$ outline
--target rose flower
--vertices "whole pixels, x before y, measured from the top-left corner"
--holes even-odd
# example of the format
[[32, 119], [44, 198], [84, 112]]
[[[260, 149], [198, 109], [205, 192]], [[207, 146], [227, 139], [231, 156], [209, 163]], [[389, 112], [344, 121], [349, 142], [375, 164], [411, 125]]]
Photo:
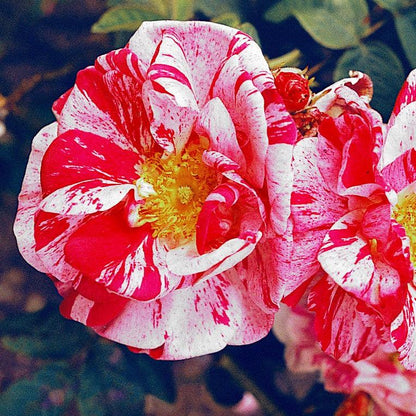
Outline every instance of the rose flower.
[[[296, 128], [275, 87], [273, 78], [259, 48], [250, 37], [234, 29], [210, 23], [196, 22], [153, 22], [143, 24], [125, 47], [99, 57], [94, 65], [79, 72], [74, 87], [56, 101], [53, 108], [57, 121], [41, 130], [35, 138], [20, 196], [15, 231], [20, 249], [27, 262], [51, 277], [63, 298], [61, 309], [63, 315], [92, 327], [98, 334], [163, 359], [180, 359], [216, 351], [228, 344], [247, 344], [264, 337], [272, 326], [273, 316], [262, 307], [260, 295], [250, 296], [247, 282], [261, 288], [265, 273], [243, 269], [237, 272], [236, 265], [254, 254], [265, 227], [283, 230], [289, 214], [291, 149], [296, 136]], [[279, 175], [280, 170], [289, 172], [283, 179]], [[266, 203], [272, 213], [266, 215]]]
[[[368, 105], [371, 94], [371, 82], [367, 76], [356, 72], [351, 78], [341, 80], [312, 98], [311, 107], [304, 110], [305, 117], [296, 118], [298, 129], [302, 133], [294, 147], [293, 156], [294, 181], [291, 197], [291, 212], [287, 229], [282, 238], [276, 238], [275, 248], [278, 279], [272, 291], [282, 293], [283, 301], [293, 306], [304, 296], [309, 297], [309, 307], [315, 314], [315, 331], [324, 351], [343, 361], [363, 359], [373, 353], [378, 347], [391, 340], [391, 325], [403, 310], [414, 271], [409, 259], [408, 241], [401, 217], [400, 205], [396, 205], [392, 177], [398, 177], [401, 167], [396, 163], [394, 175], [387, 174], [390, 167], [384, 167], [387, 159], [381, 155], [386, 153], [391, 161], [394, 155], [388, 148], [389, 132], [385, 144], [381, 116]], [[314, 127], [304, 129], [303, 120]], [[312, 113], [312, 122], [307, 113]]]

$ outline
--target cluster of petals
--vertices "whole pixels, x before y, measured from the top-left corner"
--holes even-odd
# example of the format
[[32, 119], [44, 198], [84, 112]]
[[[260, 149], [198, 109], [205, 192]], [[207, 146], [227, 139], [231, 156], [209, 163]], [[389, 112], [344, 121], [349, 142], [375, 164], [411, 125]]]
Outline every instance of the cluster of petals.
[[275, 86], [274, 80], [260, 49], [250, 37], [234, 29], [206, 22], [152, 22], [143, 24], [125, 47], [98, 57], [94, 65], [78, 72], [74, 87], [57, 100], [53, 107], [56, 121], [42, 129], [35, 138], [20, 196], [15, 231], [20, 251], [28, 262], [51, 277], [62, 297], [61, 310], [63, 315], [92, 327], [98, 334], [163, 359], [180, 359], [216, 351], [228, 344], [247, 344], [264, 337], [272, 327], [273, 313], [263, 305], [264, 300], [273, 303], [265, 277], [266, 266], [259, 264], [258, 243], [270, 235], [282, 234], [290, 214], [291, 160], [297, 129]]
[[317, 340], [314, 328], [314, 315], [303, 305], [299, 305], [291, 309], [283, 305], [276, 316], [276, 322], [274, 326], [274, 333], [285, 346], [285, 360], [289, 370], [295, 373], [315, 373], [327, 391], [344, 394], [348, 396], [336, 412], [337, 416], [357, 415], [392, 416], [407, 416], [416, 415], [416, 410], [414, 405], [416, 397], [416, 372], [405, 369], [398, 360], [398, 356], [393, 345], [388, 343], [378, 347], [376, 351], [365, 359], [357, 361], [342, 362], [323, 352]]
[[[296, 119], [300, 134], [293, 153], [294, 180], [291, 201], [291, 215], [286, 233], [277, 243], [280, 280], [275, 287], [287, 304], [295, 305], [303, 295], [308, 296], [308, 306], [315, 314], [315, 330], [323, 350], [337, 358], [345, 361], [362, 359], [372, 354], [381, 345], [392, 342], [400, 354], [400, 360], [409, 369], [416, 368], [414, 297], [412, 244], [415, 222], [413, 201], [415, 189], [414, 148], [416, 73], [412, 72], [399, 95], [392, 115], [387, 125], [383, 125], [380, 115], [368, 105], [373, 90], [370, 79], [359, 72], [330, 86], [312, 99], [313, 115], [307, 118], [308, 109]], [[315, 123], [312, 129], [305, 129], [305, 121]]]

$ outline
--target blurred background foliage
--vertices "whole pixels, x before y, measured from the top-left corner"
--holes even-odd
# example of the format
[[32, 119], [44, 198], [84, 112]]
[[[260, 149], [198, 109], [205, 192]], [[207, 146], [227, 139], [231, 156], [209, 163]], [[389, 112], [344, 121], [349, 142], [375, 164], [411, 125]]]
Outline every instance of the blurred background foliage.
[[416, 64], [416, 0], [146, 0], [0, 0], [0, 225], [0, 415], [93, 416], [110, 415], [170, 415], [185, 414], [208, 415], [333, 415], [344, 397], [325, 392], [314, 375], [295, 375], [288, 372], [283, 363], [283, 349], [273, 335], [251, 346], [231, 347], [210, 356], [176, 363], [155, 361], [146, 356], [132, 353], [126, 348], [97, 337], [87, 328], [62, 318], [58, 313], [59, 297], [48, 279], [25, 264], [18, 253], [12, 230], [18, 194], [33, 137], [40, 128], [53, 120], [51, 106], [54, 100], [72, 86], [78, 70], [93, 63], [98, 55], [124, 44], [143, 20], [178, 19], [210, 20], [235, 27], [249, 34], [260, 44], [271, 67], [286, 66], [307, 67], [316, 91], [347, 75], [350, 70], [360, 70], [369, 74], [374, 82], [373, 105], [387, 121], [397, 93], [406, 75]]

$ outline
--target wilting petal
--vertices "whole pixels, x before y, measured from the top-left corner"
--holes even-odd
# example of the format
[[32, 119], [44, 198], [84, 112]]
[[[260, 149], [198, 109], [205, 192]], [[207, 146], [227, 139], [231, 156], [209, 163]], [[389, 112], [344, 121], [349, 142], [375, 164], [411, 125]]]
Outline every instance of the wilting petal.
[[366, 308], [364, 303], [360, 302], [328, 279], [322, 279], [311, 291], [309, 299], [309, 308], [316, 314], [315, 323], [315, 328], [318, 339], [324, 351], [338, 359], [345, 361], [351, 360], [359, 360], [369, 356], [382, 343], [383, 333], [385, 329], [380, 319], [377, 314], [371, 313], [370, 309]]
[[35, 215], [39, 208], [39, 204], [42, 199], [42, 192], [40, 184], [40, 167], [45, 153], [48, 147], [56, 137], [57, 131], [57, 123], [52, 123], [41, 130], [34, 138], [32, 144], [32, 148], [22, 186], [22, 191], [19, 196], [19, 205], [18, 209], [19, 213], [14, 224], [14, 232], [16, 236], [19, 249], [24, 259], [41, 272], [49, 272], [35, 251], [34, 225]]
[[67, 132], [59, 136], [48, 148], [42, 161], [41, 176], [42, 191], [45, 196], [60, 188], [87, 180], [96, 179], [105, 179], [123, 183], [131, 183], [138, 177], [135, 166], [140, 157], [134, 152], [124, 150], [115, 144], [100, 136], [75, 130]]

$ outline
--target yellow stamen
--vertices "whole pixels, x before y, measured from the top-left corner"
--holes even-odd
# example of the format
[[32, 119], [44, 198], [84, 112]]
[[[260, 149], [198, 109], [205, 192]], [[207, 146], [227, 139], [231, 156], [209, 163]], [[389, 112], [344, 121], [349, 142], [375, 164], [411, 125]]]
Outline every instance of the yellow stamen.
[[416, 194], [412, 192], [404, 195], [399, 195], [398, 201], [393, 210], [393, 218], [399, 223], [403, 226], [410, 241], [410, 252], [412, 264], [416, 266]]
[[[140, 226], [150, 222], [153, 230], [153, 236], [163, 239], [171, 246], [175, 246], [184, 241], [188, 240], [194, 236], [198, 216], [205, 199], [217, 184], [217, 176], [214, 170], [202, 162], [202, 154], [206, 148], [200, 144], [193, 144], [187, 146], [184, 152], [179, 155], [173, 154], [163, 158], [162, 154], [158, 153], [148, 158], [140, 168], [140, 179], [136, 182], [140, 194], [145, 197], [145, 203], [138, 208], [134, 226]], [[143, 184], [147, 184], [147, 188], [154, 192], [148, 192], [144, 195]]]

